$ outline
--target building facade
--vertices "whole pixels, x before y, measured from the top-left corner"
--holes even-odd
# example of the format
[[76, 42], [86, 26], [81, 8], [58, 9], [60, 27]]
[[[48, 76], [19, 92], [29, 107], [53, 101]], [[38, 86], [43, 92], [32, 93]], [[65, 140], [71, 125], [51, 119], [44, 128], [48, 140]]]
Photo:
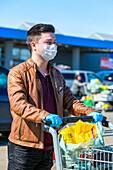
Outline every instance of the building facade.
[[[100, 40], [88, 38], [83, 38], [59, 34], [55, 34], [57, 42], [58, 50], [57, 56], [50, 62], [54, 65], [58, 65], [61, 64], [66, 65], [71, 67], [71, 69], [76, 69], [87, 70], [96, 72], [101, 70], [100, 67], [100, 58], [103, 57], [110, 57], [113, 53], [113, 41], [104, 40]], [[0, 65], [2, 65], [8, 68], [12, 68], [11, 67], [20, 63], [26, 60], [30, 57], [30, 53], [27, 47], [26, 41], [27, 37], [27, 31], [25, 30], [16, 29], [0, 27]]]

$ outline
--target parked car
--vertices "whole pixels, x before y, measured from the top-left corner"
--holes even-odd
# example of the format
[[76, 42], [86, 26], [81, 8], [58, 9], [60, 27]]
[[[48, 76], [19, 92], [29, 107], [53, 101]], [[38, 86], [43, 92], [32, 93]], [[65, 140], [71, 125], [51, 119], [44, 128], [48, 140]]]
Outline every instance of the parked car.
[[113, 85], [113, 70], [107, 70], [105, 71], [101, 71], [96, 73], [97, 76], [101, 78], [104, 84], [109, 85]]
[[[93, 72], [92, 71], [78, 70], [60, 70], [60, 71], [63, 75], [66, 82], [66, 84], [69, 88], [71, 87], [75, 76], [77, 75], [81, 75], [81, 79], [82, 78], [81, 82], [86, 82], [86, 85], [82, 87], [81, 91], [84, 96], [84, 94], [88, 95], [91, 95], [93, 88], [92, 90], [90, 86], [91, 84], [92, 79], [93, 81], [97, 81], [97, 79], [99, 84], [103, 84], [102, 80]], [[98, 90], [99, 92], [99, 89]]]
[[102, 81], [94, 72], [81, 70], [60, 70], [60, 71], [63, 75], [66, 82], [66, 85], [70, 88], [71, 87], [75, 76], [79, 74], [79, 76], [80, 74], [82, 78], [81, 82], [86, 82], [87, 84], [90, 83], [91, 79], [99, 79], [99, 80], [102, 84]]
[[8, 74], [9, 70], [4, 67], [0, 66], [0, 132], [4, 133], [10, 131], [12, 119], [10, 112], [9, 99], [8, 100], [7, 87], [7, 82]]

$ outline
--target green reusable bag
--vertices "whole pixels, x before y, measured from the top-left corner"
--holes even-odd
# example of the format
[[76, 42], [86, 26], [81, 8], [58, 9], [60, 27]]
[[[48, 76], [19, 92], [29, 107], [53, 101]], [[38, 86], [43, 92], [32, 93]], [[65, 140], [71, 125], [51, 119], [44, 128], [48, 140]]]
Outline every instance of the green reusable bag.
[[93, 104], [92, 100], [84, 100], [83, 103], [84, 105], [92, 107], [93, 105]]

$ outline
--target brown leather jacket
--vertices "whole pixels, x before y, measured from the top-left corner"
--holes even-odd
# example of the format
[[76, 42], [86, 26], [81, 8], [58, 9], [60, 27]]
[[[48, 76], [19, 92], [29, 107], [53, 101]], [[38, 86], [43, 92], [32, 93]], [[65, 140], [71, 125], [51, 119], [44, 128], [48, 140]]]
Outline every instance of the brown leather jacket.
[[[49, 114], [47, 111], [43, 110], [43, 106], [42, 89], [41, 82], [39, 78], [36, 79], [36, 65], [33, 61], [31, 57], [28, 60], [11, 69], [8, 76], [8, 93], [10, 104], [10, 108], [13, 119], [11, 128], [11, 132], [9, 136], [9, 140], [16, 144], [31, 147], [42, 149], [43, 148], [44, 138], [44, 134], [42, 129], [41, 120], [46, 118], [45, 117]], [[53, 86], [56, 103], [57, 113], [61, 118], [63, 115], [63, 110], [67, 110], [70, 114], [77, 115], [75, 116], [87, 115], [94, 110], [90, 107], [85, 106], [78, 101], [72, 94], [71, 92], [66, 85], [63, 77], [61, 73], [50, 64], [48, 64], [49, 68], [50, 78]]]

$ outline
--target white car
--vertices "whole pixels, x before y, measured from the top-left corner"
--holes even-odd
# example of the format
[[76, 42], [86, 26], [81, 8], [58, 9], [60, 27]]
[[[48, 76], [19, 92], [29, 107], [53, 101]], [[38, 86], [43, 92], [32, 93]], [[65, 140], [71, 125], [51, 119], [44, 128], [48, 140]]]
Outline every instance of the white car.
[[77, 75], [81, 75], [82, 79], [81, 82], [86, 82], [87, 84], [90, 83], [91, 79], [100, 79], [98, 80], [102, 83], [101, 79], [93, 72], [89, 71], [79, 70], [59, 70], [62, 74], [63, 75], [66, 82], [66, 85], [70, 88], [71, 87], [75, 76]]

